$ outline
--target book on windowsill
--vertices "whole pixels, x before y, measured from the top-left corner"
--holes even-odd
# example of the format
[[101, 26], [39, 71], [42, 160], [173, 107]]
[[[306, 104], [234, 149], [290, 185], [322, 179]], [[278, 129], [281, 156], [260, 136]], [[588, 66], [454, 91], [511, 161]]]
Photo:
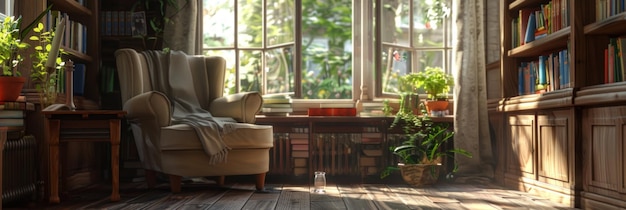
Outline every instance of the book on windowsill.
[[308, 115], [311, 116], [356, 116], [357, 113], [356, 108], [309, 108], [308, 111]]

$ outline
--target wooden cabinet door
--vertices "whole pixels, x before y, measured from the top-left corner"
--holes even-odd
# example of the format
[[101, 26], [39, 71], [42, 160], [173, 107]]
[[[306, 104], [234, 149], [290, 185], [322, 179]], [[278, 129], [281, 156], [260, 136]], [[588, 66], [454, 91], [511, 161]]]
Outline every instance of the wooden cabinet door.
[[511, 179], [516, 181], [523, 177], [535, 179], [535, 164], [536, 160], [535, 149], [535, 114], [513, 114], [508, 115], [507, 132], [505, 136], [508, 141], [506, 145], [506, 160], [506, 176]]
[[584, 163], [583, 168], [584, 172], [584, 182], [583, 186], [585, 191], [604, 194], [615, 194], [615, 192], [626, 193], [626, 189], [624, 181], [624, 172], [626, 160], [624, 153], [626, 149], [624, 143], [624, 135], [626, 123], [626, 107], [622, 106], [620, 107], [607, 107], [587, 109], [583, 111], [583, 127]]
[[539, 181], [562, 187], [569, 187], [573, 180], [575, 165], [575, 160], [572, 153], [575, 151], [574, 143], [574, 139], [572, 134], [574, 125], [573, 120], [574, 112], [571, 108], [570, 110], [548, 111], [542, 112], [537, 115], [537, 148], [538, 162], [538, 177]]

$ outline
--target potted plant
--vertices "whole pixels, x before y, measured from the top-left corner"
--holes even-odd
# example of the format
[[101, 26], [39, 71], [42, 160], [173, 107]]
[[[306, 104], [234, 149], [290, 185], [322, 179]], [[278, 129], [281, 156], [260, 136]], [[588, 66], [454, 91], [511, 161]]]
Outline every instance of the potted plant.
[[2, 68], [2, 75], [0, 78], [0, 87], [3, 91], [0, 92], [0, 101], [15, 101], [19, 96], [25, 80], [25, 78], [21, 76], [19, 71], [17, 71], [17, 66], [22, 59], [18, 52], [19, 50], [27, 48], [28, 44], [22, 42], [22, 39], [20, 35], [20, 28], [21, 18], [16, 18], [13, 16], [7, 16], [2, 22], [0, 26], [0, 68]]
[[18, 64], [23, 60], [20, 54], [20, 51], [30, 46], [23, 41], [26, 36], [45, 15], [50, 10], [51, 6], [50, 6], [39, 15], [39, 16], [22, 30], [20, 30], [22, 21], [22, 17], [8, 16], [0, 21], [0, 68], [2, 68], [2, 72], [0, 76], [0, 101], [15, 101], [19, 96], [26, 80], [17, 69]]
[[433, 115], [432, 111], [442, 111], [447, 110], [448, 104], [448, 93], [450, 89], [454, 84], [454, 80], [452, 76], [444, 71], [439, 67], [426, 67], [424, 71], [408, 74], [402, 77], [405, 80], [415, 88], [423, 88], [427, 95], [427, 99], [425, 102], [426, 107], [429, 114]]
[[[401, 126], [404, 133], [405, 140], [399, 145], [390, 147], [390, 151], [399, 159], [398, 165], [389, 166], [383, 170], [379, 177], [384, 178], [388, 176], [394, 171], [400, 171], [403, 179], [409, 184], [416, 186], [426, 185], [435, 183], [438, 179], [441, 169], [443, 158], [459, 154], [471, 157], [471, 153], [459, 148], [446, 149], [446, 143], [452, 139], [454, 132], [448, 129], [448, 124], [433, 122], [426, 113], [425, 109], [421, 106], [422, 115], [417, 115], [410, 112], [397, 113], [391, 127]], [[451, 173], [456, 172], [456, 164], [454, 169]]]

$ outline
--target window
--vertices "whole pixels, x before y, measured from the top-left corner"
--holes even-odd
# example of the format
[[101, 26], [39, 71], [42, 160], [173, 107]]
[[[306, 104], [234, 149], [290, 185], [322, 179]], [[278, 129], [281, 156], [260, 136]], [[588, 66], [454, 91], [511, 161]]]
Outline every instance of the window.
[[14, 8], [13, 0], [0, 0], [0, 16], [1, 20], [4, 20], [5, 17], [13, 15], [13, 6]]
[[[424, 8], [439, 8], [430, 6], [437, 2], [450, 0], [377, 0], [367, 1], [333, 0], [203, 0], [203, 52], [207, 55], [219, 55], [226, 58], [229, 72], [225, 92], [260, 91], [265, 94], [288, 93], [297, 99], [349, 99], [358, 98], [363, 85], [375, 91], [377, 97], [391, 96], [396, 88], [398, 76], [430, 66], [438, 66], [449, 71], [451, 50], [450, 22], [447, 18], [439, 19], [424, 15]], [[366, 36], [360, 31], [377, 31]], [[376, 10], [372, 10], [376, 5], [383, 5]], [[371, 55], [371, 59], [361, 55]], [[363, 37], [382, 37], [369, 39]], [[380, 24], [375, 24], [375, 20], [379, 20]]]
[[379, 61], [376, 67], [376, 75], [380, 75], [376, 81], [376, 96], [383, 96], [398, 93], [398, 78], [403, 75], [424, 70], [427, 67], [440, 67], [450, 73], [451, 42], [450, 35], [451, 27], [450, 18], [446, 18], [450, 12], [448, 1], [418, 0], [382, 0], [382, 7], [377, 9], [381, 17], [377, 37], [381, 37], [377, 43], [378, 49], [375, 54]]

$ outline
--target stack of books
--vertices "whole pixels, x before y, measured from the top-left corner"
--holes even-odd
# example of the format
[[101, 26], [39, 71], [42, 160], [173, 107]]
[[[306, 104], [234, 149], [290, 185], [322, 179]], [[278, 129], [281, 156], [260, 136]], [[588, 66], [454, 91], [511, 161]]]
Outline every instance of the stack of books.
[[362, 105], [362, 109], [359, 113], [359, 116], [385, 116], [384, 111], [383, 113], [384, 104], [381, 102], [363, 102]]
[[262, 114], [269, 116], [287, 116], [293, 112], [292, 101], [291, 96], [283, 94], [277, 95], [271, 94], [273, 95], [266, 95], [262, 97], [264, 101], [262, 107]]
[[0, 126], [17, 127], [25, 126], [24, 125], [25, 111], [30, 110], [34, 110], [34, 104], [26, 102], [24, 96], [20, 96], [16, 101], [12, 101], [0, 102]]

